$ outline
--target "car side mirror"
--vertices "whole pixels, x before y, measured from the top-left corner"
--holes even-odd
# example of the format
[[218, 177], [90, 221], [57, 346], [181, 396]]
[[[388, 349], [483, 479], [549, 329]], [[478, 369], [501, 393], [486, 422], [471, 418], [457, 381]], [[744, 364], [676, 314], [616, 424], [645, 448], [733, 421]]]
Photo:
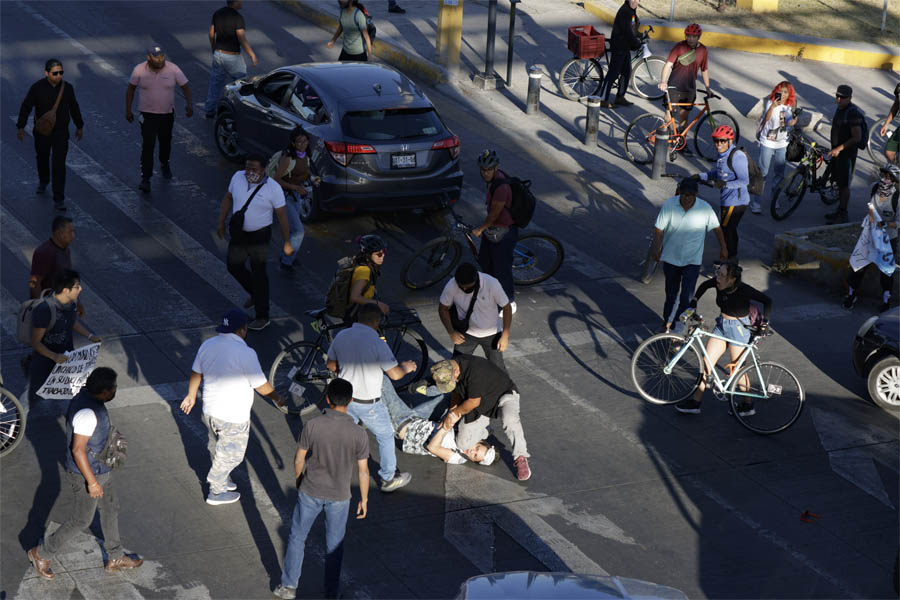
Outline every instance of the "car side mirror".
[[247, 83], [242, 85], [239, 89], [239, 95], [244, 96], [252, 95], [255, 91], [255, 85], [252, 83]]

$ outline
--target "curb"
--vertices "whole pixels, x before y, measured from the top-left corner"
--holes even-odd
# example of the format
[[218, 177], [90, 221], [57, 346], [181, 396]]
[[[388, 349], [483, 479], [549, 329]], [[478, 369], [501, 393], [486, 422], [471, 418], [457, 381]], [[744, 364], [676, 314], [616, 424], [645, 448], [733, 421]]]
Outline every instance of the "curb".
[[[900, 71], [900, 52], [894, 47], [826, 39], [809, 36], [777, 34], [773, 32], [703, 25], [703, 42], [704, 46], [729, 49], [752, 53], [767, 54], [826, 62], [858, 67]], [[677, 42], [684, 39], [683, 29], [688, 23], [648, 19], [641, 24], [653, 25], [656, 40]], [[588, 0], [584, 0], [583, 5], [585, 10], [609, 24], [613, 23], [619, 5]]]
[[[450, 81], [450, 74], [448, 70], [437, 64], [421, 57], [392, 42], [389, 37], [378, 35], [374, 47], [374, 55], [404, 72], [414, 74], [434, 85]], [[333, 31], [338, 27], [338, 19], [330, 13], [314, 8], [302, 0], [273, 0], [305, 20], [313, 23], [326, 30]]]

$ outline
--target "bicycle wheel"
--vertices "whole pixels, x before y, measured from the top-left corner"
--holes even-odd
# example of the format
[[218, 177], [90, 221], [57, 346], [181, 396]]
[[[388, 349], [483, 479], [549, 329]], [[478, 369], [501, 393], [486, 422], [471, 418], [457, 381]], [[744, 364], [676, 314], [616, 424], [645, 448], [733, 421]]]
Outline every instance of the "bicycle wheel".
[[638, 96], [648, 99], [657, 99], [662, 98], [664, 92], [657, 87], [661, 79], [661, 74], [666, 62], [664, 58], [657, 56], [650, 56], [646, 58], [641, 58], [632, 65], [632, 71], [630, 81], [631, 88]]
[[881, 126], [884, 122], [885, 116], [880, 116], [870, 128], [867, 149], [868, 154], [872, 162], [877, 165], [883, 164], [887, 160], [884, 155], [884, 151], [887, 143], [896, 128], [893, 123], [889, 125], [889, 129], [885, 136], [880, 135]]
[[832, 205], [839, 201], [839, 188], [833, 175], [833, 162], [828, 164], [822, 176], [819, 180], [819, 185], [818, 189], [822, 202], [827, 205]]
[[692, 343], [673, 368], [671, 373], [667, 375], [663, 370], [686, 342], [683, 336], [671, 333], [661, 333], [648, 338], [639, 346], [632, 357], [631, 374], [636, 391], [646, 400], [655, 404], [672, 404], [690, 397], [700, 384], [701, 378], [701, 356]]
[[564, 249], [560, 242], [551, 236], [542, 234], [527, 234], [519, 238], [513, 251], [512, 275], [514, 284], [520, 286], [532, 285], [543, 281], [549, 278], [559, 269], [564, 258]]
[[668, 126], [666, 122], [661, 116], [647, 113], [638, 117], [629, 124], [624, 135], [625, 156], [636, 164], [647, 164], [653, 161], [656, 134], [668, 132]]
[[430, 241], [411, 257], [401, 269], [401, 278], [404, 284], [411, 289], [424, 289], [446, 278], [459, 262], [462, 252], [462, 244], [451, 237], [441, 237]]
[[310, 414], [325, 408], [325, 388], [334, 375], [327, 367], [327, 352], [316, 344], [308, 341], [301, 341], [290, 345], [277, 356], [270, 370], [269, 382], [282, 397], [287, 404], [289, 413], [303, 415]]
[[0, 457], [4, 456], [12, 451], [23, 439], [26, 426], [27, 418], [21, 405], [16, 397], [10, 392], [4, 388], [0, 387]]
[[724, 111], [712, 111], [703, 116], [696, 126], [695, 131], [695, 147], [698, 155], [702, 157], [708, 161], [713, 162], [718, 159], [718, 153], [712, 139], [712, 132], [718, 127], [724, 125], [730, 126], [734, 130], [735, 136], [733, 143], [734, 148], [739, 145], [740, 138], [738, 125], [734, 118]]
[[560, 91], [567, 99], [575, 101], [582, 97], [596, 94], [602, 84], [604, 77], [602, 64], [597, 59], [588, 59], [572, 58], [564, 64], [560, 72], [558, 82]]
[[[759, 363], [762, 381], [754, 365], [743, 368], [735, 378], [728, 391], [732, 411], [742, 425], [758, 434], [773, 434], [784, 430], [798, 419], [804, 405], [804, 392], [797, 378], [785, 366], [772, 362]], [[753, 405], [752, 414], [741, 416], [738, 412], [738, 405], [749, 400]], [[763, 398], [750, 398], [733, 393], [737, 390], [766, 397]], [[746, 375], [747, 390], [741, 390], [741, 380]]]
[[794, 172], [790, 179], [783, 179], [781, 183], [776, 189], [771, 200], [770, 207], [770, 211], [772, 218], [779, 221], [785, 219], [793, 213], [799, 206], [807, 190], [808, 184], [808, 177], [805, 168], [800, 167]]
[[406, 328], [398, 328], [396, 329], [386, 329], [384, 332], [387, 343], [399, 363], [410, 360], [416, 363], [417, 367], [416, 371], [405, 376], [401, 379], [392, 382], [397, 391], [404, 391], [408, 385], [422, 378], [425, 370], [428, 366], [428, 351], [424, 339], [417, 331]]
[[642, 269], [640, 279], [643, 284], [648, 284], [651, 282], [659, 264], [653, 257], [654, 237], [651, 237], [646, 256], [641, 265]]

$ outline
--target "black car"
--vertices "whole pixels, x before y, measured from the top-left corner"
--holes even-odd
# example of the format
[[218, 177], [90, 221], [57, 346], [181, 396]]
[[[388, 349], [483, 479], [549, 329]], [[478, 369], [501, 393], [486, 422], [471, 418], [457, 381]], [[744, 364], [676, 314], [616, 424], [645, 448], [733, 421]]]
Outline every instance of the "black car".
[[426, 95], [407, 77], [383, 65], [367, 63], [302, 63], [277, 69], [267, 74], [228, 85], [216, 110], [215, 139], [220, 152], [229, 160], [241, 161], [246, 152], [257, 151], [267, 156], [287, 147], [290, 131], [299, 124], [309, 133], [311, 170], [322, 179], [309, 199], [301, 202], [300, 213], [304, 222], [313, 219], [322, 212], [350, 212], [358, 209], [389, 210], [438, 207], [445, 201], [454, 202], [459, 198], [463, 177], [459, 162], [459, 139], [444, 124]]
[[896, 307], [879, 315], [869, 318], [860, 328], [854, 340], [852, 350], [852, 360], [854, 368], [859, 375], [867, 378], [869, 394], [874, 402], [884, 409], [896, 413], [900, 412], [900, 351], [898, 351], [898, 338], [900, 338], [900, 307]]

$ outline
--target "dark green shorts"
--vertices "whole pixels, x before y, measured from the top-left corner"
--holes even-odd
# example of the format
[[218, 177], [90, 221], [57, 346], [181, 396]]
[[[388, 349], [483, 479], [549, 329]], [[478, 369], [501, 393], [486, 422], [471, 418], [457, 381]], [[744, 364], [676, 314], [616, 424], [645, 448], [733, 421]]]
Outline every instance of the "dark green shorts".
[[890, 152], [896, 152], [900, 151], [900, 126], [896, 127], [893, 132], [886, 145], [885, 151]]

